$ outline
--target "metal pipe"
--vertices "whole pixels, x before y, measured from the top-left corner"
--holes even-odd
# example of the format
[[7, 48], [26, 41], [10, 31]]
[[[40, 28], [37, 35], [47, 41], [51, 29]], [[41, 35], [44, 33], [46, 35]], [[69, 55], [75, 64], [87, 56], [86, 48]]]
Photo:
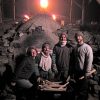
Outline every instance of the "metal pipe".
[[85, 0], [83, 0], [82, 5], [82, 26], [84, 24], [85, 14]]
[[71, 0], [70, 5], [70, 23], [72, 23], [72, 9], [73, 1]]
[[14, 6], [13, 4], [13, 18], [15, 22], [16, 16], [15, 11], [16, 13], [15, 9], [16, 11], [15, 0], [13, 2]]
[[3, 7], [2, 2], [4, 1], [0, 0], [0, 12], [1, 16], [0, 21], [2, 30], [4, 33], [4, 29], [3, 16], [3, 12], [2, 14], [3, 10]]

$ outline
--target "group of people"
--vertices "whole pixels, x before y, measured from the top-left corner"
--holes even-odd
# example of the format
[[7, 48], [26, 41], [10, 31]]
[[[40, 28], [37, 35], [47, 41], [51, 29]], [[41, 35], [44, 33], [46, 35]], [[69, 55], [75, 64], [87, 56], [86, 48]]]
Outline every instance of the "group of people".
[[[92, 77], [90, 73], [92, 69], [93, 56], [93, 52], [92, 49], [88, 44], [84, 43], [84, 36], [82, 32], [77, 32], [75, 35], [75, 37], [77, 44], [75, 47], [73, 47], [67, 42], [68, 34], [64, 32], [62, 32], [59, 37], [59, 39], [58, 43], [54, 46], [52, 54], [50, 51], [50, 43], [48, 42], [43, 43], [41, 51], [39, 54], [36, 48], [32, 46], [27, 49], [27, 52], [25, 57], [23, 60], [15, 70], [15, 78], [16, 84], [19, 88], [23, 88], [29, 90], [31, 90], [31, 92], [36, 91], [38, 85], [41, 80], [57, 81], [61, 81], [64, 83], [66, 83], [66, 81], [68, 78], [69, 77], [75, 80], [75, 84], [74, 84], [72, 93], [69, 93], [68, 99], [71, 100], [76, 100], [76, 94], [77, 96], [77, 100], [87, 100], [88, 98], [88, 78]], [[84, 78], [83, 79], [79, 78], [81, 77], [84, 76]], [[29, 100], [29, 98], [27, 99]]]

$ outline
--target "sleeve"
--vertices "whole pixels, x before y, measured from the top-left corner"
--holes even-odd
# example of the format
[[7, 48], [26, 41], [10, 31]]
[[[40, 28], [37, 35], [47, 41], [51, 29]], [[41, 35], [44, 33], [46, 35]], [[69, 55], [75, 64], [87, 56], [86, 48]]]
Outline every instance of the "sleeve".
[[52, 56], [51, 55], [52, 60], [52, 71], [57, 74], [58, 72], [56, 64], [56, 48], [54, 46]]
[[38, 69], [40, 74], [41, 69], [40, 64], [41, 57], [41, 53], [39, 53], [36, 58], [36, 62], [38, 65]]
[[36, 77], [39, 77], [40, 75], [38, 67], [38, 63], [37, 65], [36, 63], [34, 69], [35, 67], [35, 73]]
[[38, 55], [35, 60], [35, 64], [34, 71], [35, 74], [38, 78], [40, 76], [39, 69], [39, 67], [40, 55]]
[[26, 64], [27, 62], [27, 58], [25, 57], [21, 62], [15, 69], [13, 79], [13, 81], [16, 81], [18, 75], [20, 75], [23, 68]]
[[69, 67], [69, 75], [72, 76], [73, 76], [74, 72], [75, 60], [75, 51], [73, 47], [71, 50], [70, 56]]
[[55, 64], [56, 64], [56, 47], [53, 48], [52, 59], [52, 63]]
[[87, 48], [86, 61], [87, 59], [86, 72], [86, 76], [88, 76], [92, 68], [93, 56], [93, 52], [91, 47], [90, 46]]

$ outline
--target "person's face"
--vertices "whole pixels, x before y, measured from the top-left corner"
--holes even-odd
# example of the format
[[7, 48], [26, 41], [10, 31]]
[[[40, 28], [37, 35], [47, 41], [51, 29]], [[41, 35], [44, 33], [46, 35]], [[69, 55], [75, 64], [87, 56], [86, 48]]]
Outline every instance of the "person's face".
[[77, 43], [79, 44], [83, 44], [83, 37], [81, 36], [77, 36], [76, 39]]
[[33, 49], [31, 50], [32, 56], [32, 57], [36, 57], [37, 53], [35, 49]]
[[61, 34], [60, 41], [67, 41], [66, 35], [63, 34], [62, 36]]
[[44, 54], [47, 55], [50, 53], [50, 46], [48, 45], [46, 45], [43, 49]]

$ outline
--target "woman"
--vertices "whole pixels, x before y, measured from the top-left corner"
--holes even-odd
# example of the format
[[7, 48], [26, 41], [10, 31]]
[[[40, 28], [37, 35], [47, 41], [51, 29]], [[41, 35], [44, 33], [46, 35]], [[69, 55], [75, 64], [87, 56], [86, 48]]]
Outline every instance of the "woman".
[[53, 74], [52, 69], [51, 65], [52, 67], [52, 59], [50, 55], [50, 44], [47, 42], [45, 42], [42, 46], [42, 50], [40, 54], [38, 56], [38, 63], [40, 75], [43, 79], [49, 80], [53, 80], [54, 75]]
[[[23, 60], [15, 70], [16, 81], [16, 85], [18, 89], [22, 89], [29, 90], [28, 94], [29, 92], [31, 94], [34, 90], [35, 89], [36, 90], [37, 85], [37, 81], [40, 75], [39, 76], [39, 72], [38, 67], [36, 62], [37, 50], [33, 47], [29, 47], [27, 50], [27, 54]], [[32, 97], [30, 95], [28, 97]], [[29, 80], [32, 79], [32, 81]], [[29, 100], [30, 98], [27, 99]]]

